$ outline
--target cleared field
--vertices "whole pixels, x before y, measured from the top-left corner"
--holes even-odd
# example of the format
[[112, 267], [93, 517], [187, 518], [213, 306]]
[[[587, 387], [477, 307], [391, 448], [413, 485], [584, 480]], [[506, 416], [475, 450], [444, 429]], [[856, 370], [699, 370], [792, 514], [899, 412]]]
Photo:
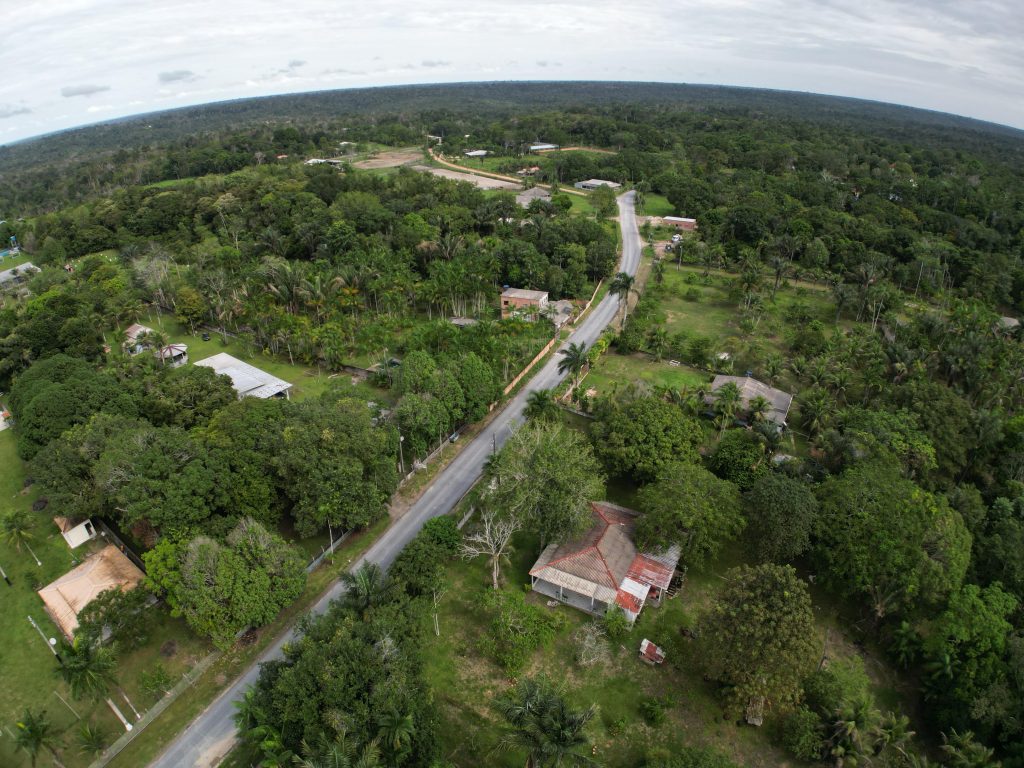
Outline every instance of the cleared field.
[[200, 335], [193, 335], [186, 328], [170, 315], [153, 315], [139, 319], [140, 323], [154, 329], [159, 329], [168, 335], [170, 341], [187, 344], [190, 364], [213, 355], [225, 352], [293, 384], [292, 399], [299, 400], [318, 396], [330, 388], [341, 388], [353, 396], [380, 402], [391, 402], [393, 398], [388, 391], [380, 389], [346, 374], [332, 374], [325, 370], [292, 364], [271, 355], [250, 352], [243, 343], [229, 336], [226, 342], [220, 335], [210, 332], [210, 341], [204, 341]]
[[644, 203], [641, 211], [641, 215], [658, 217], [675, 214], [675, 208], [664, 196], [656, 193], [646, 193], [644, 196]]
[[664, 387], [672, 389], [693, 388], [710, 381], [711, 375], [684, 365], [674, 366], [667, 360], [656, 362], [643, 352], [627, 356], [611, 353], [605, 354], [583, 381], [583, 388], [596, 390], [598, 395], [614, 394], [634, 384], [646, 385], [652, 388]]
[[481, 189], [488, 190], [498, 189], [503, 190], [522, 190], [521, 184], [470, 173], [464, 173], [446, 168], [431, 167], [419, 165], [414, 165], [414, 170], [431, 173], [435, 175], [457, 181], [467, 181], [474, 184]]
[[360, 169], [370, 170], [399, 167], [422, 161], [423, 157], [423, 150], [416, 147], [411, 148], [391, 149], [381, 151], [366, 159], [355, 162], [353, 166]]

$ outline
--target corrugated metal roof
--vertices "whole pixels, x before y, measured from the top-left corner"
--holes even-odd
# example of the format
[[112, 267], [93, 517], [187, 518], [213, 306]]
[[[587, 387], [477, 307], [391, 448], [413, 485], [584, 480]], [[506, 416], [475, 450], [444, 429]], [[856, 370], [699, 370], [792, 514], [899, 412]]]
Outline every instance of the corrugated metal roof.
[[233, 386], [239, 396], [246, 397], [268, 398], [291, 388], [291, 384], [226, 353], [219, 353], [208, 358], [196, 362], [195, 365], [211, 368], [219, 374], [227, 375], [231, 378]]
[[562, 544], [550, 544], [541, 554], [530, 573], [535, 577], [585, 596], [594, 596], [608, 604], [613, 600], [633, 618], [638, 614], [652, 588], [667, 589], [680, 555], [680, 549], [675, 546], [661, 553], [638, 553], [632, 540], [636, 512], [607, 502], [591, 502], [595, 525], [578, 540]]

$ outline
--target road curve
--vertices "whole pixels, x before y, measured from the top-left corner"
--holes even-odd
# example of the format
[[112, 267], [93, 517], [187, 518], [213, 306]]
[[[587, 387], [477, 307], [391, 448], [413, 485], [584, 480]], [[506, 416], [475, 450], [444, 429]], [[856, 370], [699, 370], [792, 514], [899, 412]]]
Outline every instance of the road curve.
[[[364, 562], [375, 562], [386, 568], [416, 535], [427, 520], [450, 512], [481, 475], [484, 464], [494, 445], [502, 446], [514, 427], [520, 423], [529, 392], [538, 389], [551, 389], [564, 378], [557, 370], [559, 355], [554, 355], [548, 361], [492, 421], [436, 478], [415, 504], [380, 537], [352, 567], [357, 568]], [[157, 759], [150, 764], [151, 768], [210, 768], [217, 765], [234, 743], [235, 728], [234, 723], [235, 703], [256, 680], [260, 664], [281, 657], [282, 646], [294, 637], [291, 630], [282, 635], [232, 686], [225, 691], [174, 740]], [[633, 191], [618, 197], [619, 218], [622, 243], [620, 270], [635, 275], [639, 266], [642, 246], [635, 215]], [[563, 347], [572, 342], [592, 345], [615, 317], [619, 307], [619, 297], [608, 294], [576, 328]], [[325, 612], [330, 602], [340, 596], [343, 589], [339, 581], [311, 609], [316, 614]], [[158, 721], [149, 727], [160, 727]]]

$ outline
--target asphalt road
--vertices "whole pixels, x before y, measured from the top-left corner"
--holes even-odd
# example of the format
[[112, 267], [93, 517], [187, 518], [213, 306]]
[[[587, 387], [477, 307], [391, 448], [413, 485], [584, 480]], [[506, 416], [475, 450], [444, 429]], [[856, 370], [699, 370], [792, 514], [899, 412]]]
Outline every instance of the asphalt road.
[[[554, 388], [564, 377], [556, 370], [560, 358], [556, 353], [498, 415], [438, 476], [416, 503], [373, 544], [352, 567], [357, 569], [364, 561], [375, 562], [386, 568], [416, 535], [427, 520], [450, 512], [481, 475], [484, 464], [494, 444], [500, 447], [521, 421], [528, 394], [532, 390]], [[294, 637], [290, 630], [280, 638], [229, 688], [224, 692], [169, 745], [161, 756], [151, 763], [151, 768], [212, 768], [227, 754], [235, 740], [235, 703], [256, 680], [260, 664], [280, 657], [282, 646]], [[632, 191], [618, 197], [620, 229], [622, 236], [622, 255], [619, 269], [635, 276], [639, 265], [642, 247], [635, 216]], [[563, 344], [583, 342], [589, 347], [614, 319], [619, 308], [619, 298], [607, 294]], [[324, 613], [330, 602], [340, 596], [343, 589], [339, 581], [311, 610], [315, 613]]]

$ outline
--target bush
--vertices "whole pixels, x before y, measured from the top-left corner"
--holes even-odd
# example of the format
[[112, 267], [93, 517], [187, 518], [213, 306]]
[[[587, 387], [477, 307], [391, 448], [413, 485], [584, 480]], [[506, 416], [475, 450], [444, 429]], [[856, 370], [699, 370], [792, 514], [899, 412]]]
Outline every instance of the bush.
[[672, 706], [673, 702], [667, 697], [648, 697], [641, 701], [639, 708], [641, 714], [645, 721], [653, 727], [657, 727], [663, 724], [666, 719], [666, 709]]
[[437, 547], [445, 554], [454, 555], [458, 552], [462, 539], [462, 534], [454, 517], [450, 515], [434, 518], [426, 522], [420, 534]]
[[603, 621], [604, 630], [609, 640], [613, 643], [618, 644], [624, 642], [627, 638], [632, 629], [632, 627], [625, 614], [618, 606], [613, 606], [608, 608], [604, 616]]
[[781, 746], [798, 759], [809, 761], [820, 759], [822, 752], [824, 732], [822, 720], [816, 712], [805, 706], [801, 706], [787, 715], [782, 722], [780, 738]]
[[483, 601], [484, 607], [493, 614], [488, 636], [481, 641], [484, 651], [493, 655], [497, 662], [511, 675], [521, 670], [532, 653], [542, 646], [548, 645], [565, 622], [561, 614], [547, 611], [525, 602], [525, 595], [519, 592], [487, 591]]
[[683, 296], [684, 300], [691, 302], [699, 302], [702, 297], [702, 293], [697, 287], [690, 287], [684, 292]]

